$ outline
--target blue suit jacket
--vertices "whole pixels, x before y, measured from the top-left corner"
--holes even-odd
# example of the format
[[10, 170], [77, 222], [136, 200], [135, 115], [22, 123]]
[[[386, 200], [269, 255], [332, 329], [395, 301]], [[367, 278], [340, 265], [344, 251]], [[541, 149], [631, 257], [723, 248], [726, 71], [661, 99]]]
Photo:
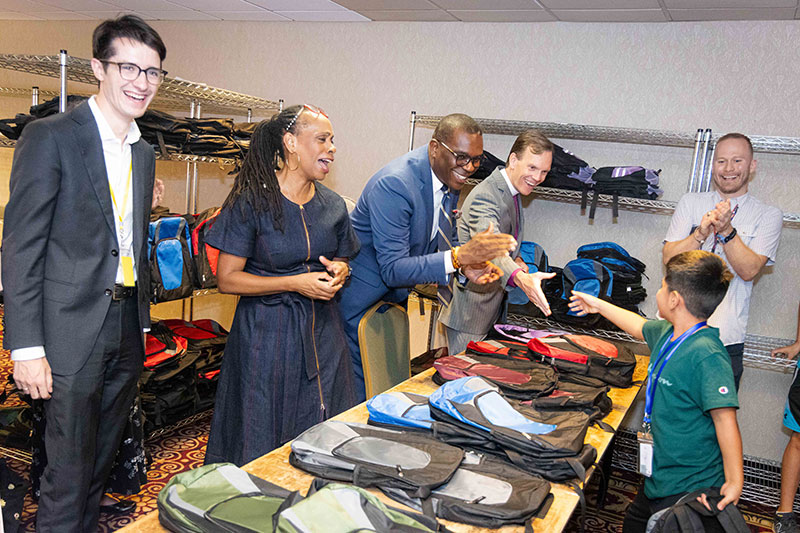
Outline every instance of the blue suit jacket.
[[[361, 252], [351, 261], [352, 273], [350, 282], [341, 292], [340, 306], [355, 362], [360, 362], [357, 347], [357, 334], [358, 322], [366, 310], [379, 300], [401, 302], [407, 298], [411, 286], [424, 283], [447, 283], [448, 279], [442, 256], [431, 243], [433, 213], [431, 168], [426, 145], [393, 160], [375, 174], [366, 185], [351, 215], [353, 226], [361, 244]], [[455, 230], [451, 242], [456, 242]]]

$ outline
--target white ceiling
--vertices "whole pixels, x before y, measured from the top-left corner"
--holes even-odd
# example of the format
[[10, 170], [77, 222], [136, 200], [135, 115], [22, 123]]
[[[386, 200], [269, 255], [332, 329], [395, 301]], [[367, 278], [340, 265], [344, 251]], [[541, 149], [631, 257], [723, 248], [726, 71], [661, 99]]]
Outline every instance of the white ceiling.
[[658, 22], [712, 20], [777, 20], [800, 19], [799, 0], [335, 0], [192, 0], [0, 0], [0, 20], [96, 20], [114, 17], [122, 13], [135, 13], [148, 20], [177, 20], [186, 21], [209, 20], [250, 21], [449, 21], [478, 22], [537, 22], [556, 21], [579, 22]]

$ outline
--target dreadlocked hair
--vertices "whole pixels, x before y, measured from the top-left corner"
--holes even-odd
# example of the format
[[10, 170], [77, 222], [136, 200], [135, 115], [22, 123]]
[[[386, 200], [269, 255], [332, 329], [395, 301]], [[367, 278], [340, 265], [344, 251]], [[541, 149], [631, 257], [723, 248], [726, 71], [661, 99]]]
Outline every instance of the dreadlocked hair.
[[282, 197], [276, 173], [286, 162], [283, 143], [283, 136], [287, 131], [294, 134], [301, 127], [298, 123], [298, 118], [303, 109], [300, 105], [289, 107], [258, 124], [252, 135], [249, 149], [243, 161], [241, 169], [236, 177], [231, 191], [223, 204], [223, 208], [232, 207], [241, 196], [240, 208], [242, 217], [246, 217], [246, 203], [250, 206], [256, 214], [271, 212], [274, 229], [283, 233], [285, 227], [283, 218]]

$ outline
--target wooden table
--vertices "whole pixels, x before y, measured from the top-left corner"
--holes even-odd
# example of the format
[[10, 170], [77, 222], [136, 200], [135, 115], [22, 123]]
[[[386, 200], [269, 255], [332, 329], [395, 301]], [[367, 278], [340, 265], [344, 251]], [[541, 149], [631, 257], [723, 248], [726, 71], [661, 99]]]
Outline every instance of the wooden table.
[[[289, 465], [290, 443], [287, 444], [245, 465], [243, 469], [252, 474], [290, 490], [298, 490], [305, 493], [314, 477]], [[533, 524], [534, 530], [540, 532], [551, 532], [562, 531], [579, 502], [578, 497], [574, 491], [564, 485], [553, 483], [551, 491], [554, 496], [554, 501], [544, 519], [535, 518]], [[613, 402], [613, 409], [604, 420], [616, 430], [639, 392], [640, 385], [635, 385], [627, 389], [612, 388], [609, 395]], [[429, 395], [439, 387], [430, 379], [435, 370], [431, 369], [396, 386], [393, 390]], [[147, 533], [168, 531], [159, 524], [156, 510], [120, 530], [125, 533]], [[599, 459], [603, 457], [611, 441], [613, 435], [596, 427], [590, 427], [587, 433], [586, 443], [593, 445], [597, 450]], [[339, 415], [334, 419], [351, 422], [366, 422], [368, 415], [365, 402]], [[450, 530], [460, 533], [476, 533], [488, 530], [476, 526], [446, 521], [442, 521]], [[647, 357], [637, 356], [637, 365], [634, 375], [634, 381], [643, 382], [646, 377]], [[525, 529], [521, 526], [507, 526], [497, 530], [506, 533], [521, 532]], [[382, 500], [390, 505], [401, 506], [378, 491], [373, 491]]]

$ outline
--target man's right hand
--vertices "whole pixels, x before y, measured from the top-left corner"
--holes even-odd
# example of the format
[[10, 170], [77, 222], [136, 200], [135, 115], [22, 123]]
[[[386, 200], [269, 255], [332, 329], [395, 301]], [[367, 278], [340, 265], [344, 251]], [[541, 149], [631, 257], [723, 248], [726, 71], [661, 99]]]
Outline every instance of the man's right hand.
[[53, 383], [51, 369], [45, 356], [41, 358], [21, 361], [14, 361], [13, 375], [16, 386], [25, 394], [30, 394], [32, 399], [49, 399], [53, 389]]
[[479, 265], [491, 260], [499, 256], [507, 255], [515, 249], [517, 244], [513, 236], [507, 234], [497, 233], [493, 233], [493, 224], [490, 223], [489, 227], [484, 231], [476, 234], [466, 243], [459, 248], [458, 255], [458, 262], [462, 265]]

